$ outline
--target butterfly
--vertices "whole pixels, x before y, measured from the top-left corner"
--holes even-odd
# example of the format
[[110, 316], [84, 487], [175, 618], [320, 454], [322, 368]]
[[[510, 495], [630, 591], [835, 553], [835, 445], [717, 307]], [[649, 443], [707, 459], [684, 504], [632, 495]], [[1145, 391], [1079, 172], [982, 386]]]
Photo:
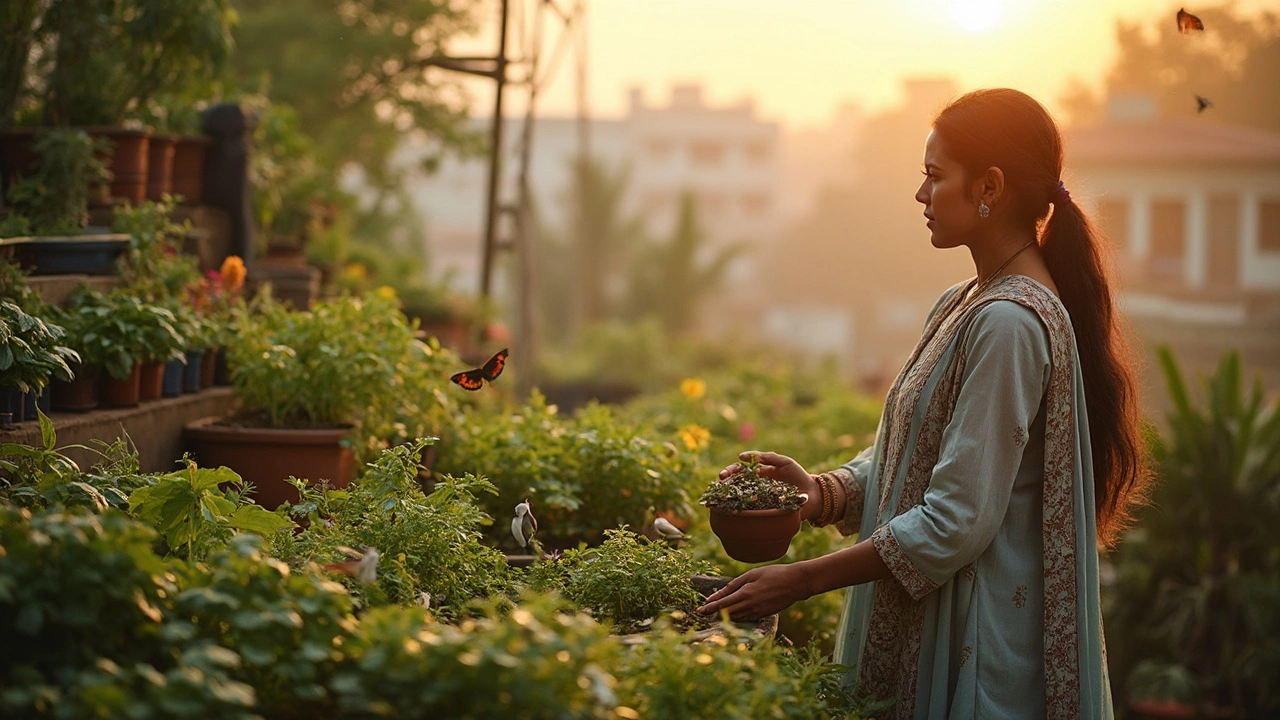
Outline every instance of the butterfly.
[[1213, 106], [1213, 104], [1210, 100], [1199, 95], [1195, 96], [1198, 108], [1197, 112], [1202, 113], [1206, 109]]
[[1196, 16], [1185, 11], [1185, 9], [1180, 9], [1177, 14], [1177, 26], [1180, 32], [1184, 34], [1188, 34], [1193, 31], [1202, 31], [1205, 29], [1202, 21]]
[[485, 381], [493, 382], [501, 373], [509, 353], [507, 349], [503, 349], [492, 357], [480, 368], [457, 373], [451, 376], [450, 380], [465, 389], [473, 391], [481, 389]]

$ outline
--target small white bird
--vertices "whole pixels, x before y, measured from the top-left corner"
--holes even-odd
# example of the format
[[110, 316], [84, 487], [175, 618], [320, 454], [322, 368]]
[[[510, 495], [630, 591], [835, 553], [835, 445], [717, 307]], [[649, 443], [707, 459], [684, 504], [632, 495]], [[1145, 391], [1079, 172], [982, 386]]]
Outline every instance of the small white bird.
[[672, 543], [685, 538], [685, 534], [665, 518], [659, 517], [654, 520], [654, 530], [665, 540]]
[[427, 592], [421, 592], [418, 599], [418, 604], [424, 608], [430, 611], [432, 598], [431, 594]]
[[537, 530], [537, 522], [531, 510], [530, 501], [526, 498], [524, 502], [515, 505], [515, 516], [512, 521], [511, 526], [512, 535], [522, 548], [526, 548], [530, 545]]
[[364, 555], [357, 560], [324, 564], [323, 569], [348, 575], [353, 577], [360, 583], [366, 585], [376, 582], [376, 572], [380, 554], [374, 547], [366, 547]]

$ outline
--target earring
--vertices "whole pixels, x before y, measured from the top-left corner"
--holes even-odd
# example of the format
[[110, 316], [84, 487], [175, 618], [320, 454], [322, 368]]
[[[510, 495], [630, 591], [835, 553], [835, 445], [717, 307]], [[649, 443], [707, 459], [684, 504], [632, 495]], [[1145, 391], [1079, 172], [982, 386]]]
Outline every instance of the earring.
[[981, 218], [987, 218], [990, 213], [990, 209], [984, 202], [980, 202], [980, 204], [978, 207], [978, 213]]

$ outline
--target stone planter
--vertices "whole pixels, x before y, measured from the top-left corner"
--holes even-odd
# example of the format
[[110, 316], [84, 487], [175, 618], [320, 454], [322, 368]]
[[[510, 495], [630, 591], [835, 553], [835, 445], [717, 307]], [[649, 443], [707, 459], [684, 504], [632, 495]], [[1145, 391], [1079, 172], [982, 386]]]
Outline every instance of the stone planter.
[[195, 421], [185, 426], [185, 435], [202, 467], [227, 466], [256, 487], [255, 502], [272, 511], [284, 502], [297, 502], [299, 498], [296, 489], [284, 480], [291, 476], [317, 482], [322, 479], [328, 480], [331, 487], [346, 487], [355, 476], [355, 463], [350, 449], [342, 445], [351, 428], [314, 429], [279, 429], [238, 427], [220, 423], [224, 419], [213, 417]]
[[752, 563], [769, 562], [783, 557], [788, 550], [791, 538], [800, 530], [800, 508], [792, 510], [779, 509], [747, 510], [735, 513], [709, 508], [711, 528], [720, 540], [727, 554], [732, 558], [741, 562]]

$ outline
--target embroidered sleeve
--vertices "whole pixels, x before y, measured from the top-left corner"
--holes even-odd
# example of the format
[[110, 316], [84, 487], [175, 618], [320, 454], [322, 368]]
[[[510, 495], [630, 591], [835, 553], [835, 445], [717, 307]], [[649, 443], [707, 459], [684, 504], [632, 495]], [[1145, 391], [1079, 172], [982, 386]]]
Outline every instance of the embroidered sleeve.
[[890, 524], [884, 524], [871, 535], [873, 546], [890, 571], [912, 598], [918, 600], [927, 595], [937, 588], [938, 584], [923, 574], [904, 552], [894, 536]]
[[866, 495], [866, 490], [874, 452], [874, 446], [867, 448], [852, 460], [831, 472], [844, 483], [846, 494], [846, 506], [843, 513], [838, 515], [835, 526], [842, 535], [847, 536], [859, 533]]
[[895, 576], [911, 594], [942, 584], [981, 555], [994, 539], [1004, 519], [1026, 444], [1026, 433], [1038, 413], [1049, 377], [1050, 359], [1047, 333], [1035, 313], [1012, 302], [996, 302], [979, 312], [962, 349], [962, 383], [950, 421], [941, 431], [940, 450], [921, 503], [895, 517], [877, 531], [893, 539], [882, 538], [875, 546]]

